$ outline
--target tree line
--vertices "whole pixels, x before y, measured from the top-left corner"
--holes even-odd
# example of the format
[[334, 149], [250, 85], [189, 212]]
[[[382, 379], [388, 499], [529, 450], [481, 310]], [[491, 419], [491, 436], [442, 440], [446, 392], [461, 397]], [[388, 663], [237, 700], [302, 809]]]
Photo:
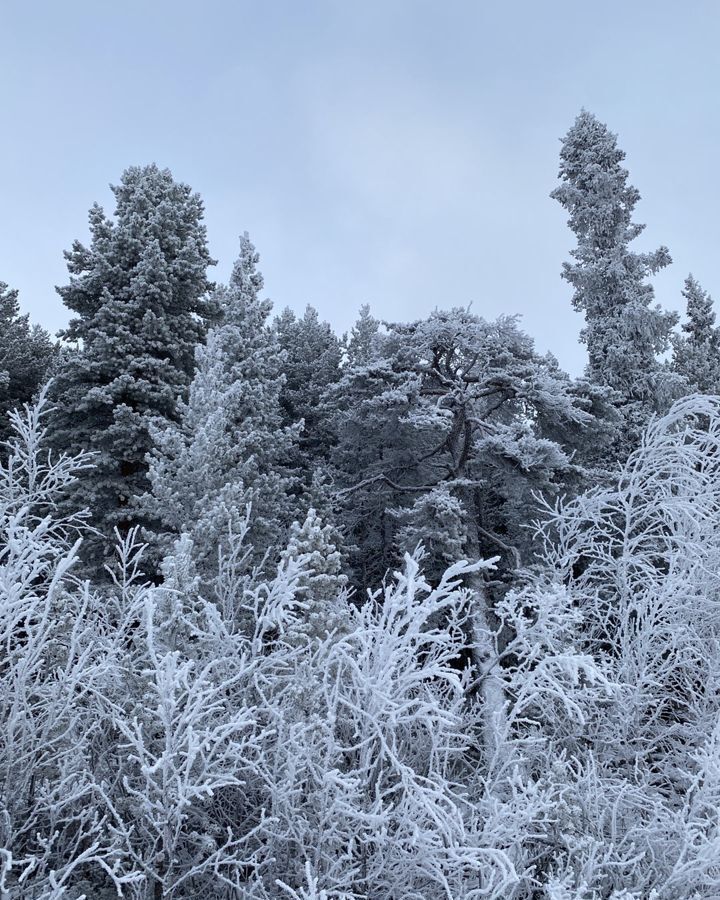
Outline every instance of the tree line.
[[337, 335], [313, 308], [272, 316], [255, 247], [245, 232], [228, 284], [214, 285], [201, 197], [155, 165], [127, 169], [114, 191], [115, 213], [90, 209], [90, 241], [66, 251], [69, 279], [58, 291], [73, 317], [57, 343], [20, 313], [17, 292], [0, 283], [0, 398], [3, 446], [0, 479], [0, 893], [17, 899], [104, 898], [501, 898], [565, 900], [711, 898], [720, 890], [720, 704], [720, 615], [716, 609], [720, 339], [711, 298], [691, 275], [685, 280], [686, 320], [655, 305], [651, 277], [672, 261], [667, 248], [641, 253], [631, 247], [643, 228], [632, 219], [638, 199], [614, 133], [584, 110], [562, 140], [557, 200], [577, 241], [561, 276], [571, 285], [589, 361], [583, 377], [571, 378], [551, 354], [540, 354], [512, 315], [489, 321], [465, 308], [439, 309], [414, 322], [381, 322], [364, 306], [348, 335]]

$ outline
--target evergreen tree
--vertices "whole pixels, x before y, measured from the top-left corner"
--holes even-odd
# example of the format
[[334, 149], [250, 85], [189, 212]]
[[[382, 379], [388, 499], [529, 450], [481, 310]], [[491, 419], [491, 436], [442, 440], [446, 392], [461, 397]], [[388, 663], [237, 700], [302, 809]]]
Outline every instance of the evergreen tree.
[[[11, 290], [6, 283], [0, 281], [0, 442], [4, 442], [10, 437], [11, 429], [8, 413], [13, 409], [31, 401], [47, 378], [56, 354], [56, 349], [48, 333], [38, 325], [30, 326], [28, 314], [21, 315], [19, 306], [17, 290]], [[0, 443], [0, 459], [5, 459], [8, 454], [4, 444]]]
[[403, 373], [394, 373], [391, 360], [385, 357], [378, 346], [377, 356], [364, 365], [348, 366], [332, 392], [334, 405], [333, 424], [337, 438], [332, 452], [331, 469], [339, 512], [339, 522], [353, 547], [350, 556], [357, 586], [379, 582], [387, 570], [397, 562], [393, 510], [403, 507], [408, 497], [392, 479], [399, 474], [405, 483], [422, 484], [421, 476], [415, 474], [416, 460], [422, 455], [404, 418], [411, 408], [409, 396], [400, 390], [391, 394], [391, 402], [387, 402], [386, 395], [403, 382]]
[[[535, 492], [560, 490], [577, 478], [576, 467], [555, 438], [561, 432], [568, 434], [594, 425], [593, 414], [554, 362], [537, 354], [529, 337], [519, 330], [512, 317], [489, 323], [461, 309], [435, 312], [424, 321], [391, 325], [373, 340], [372, 355], [366, 365], [348, 366], [335, 392], [337, 408], [334, 420], [338, 438], [333, 454], [333, 473], [342, 510], [340, 520], [357, 549], [352, 558], [360, 582], [378, 581], [396, 561], [398, 549], [411, 549], [423, 542], [430, 557], [425, 570], [436, 578], [451, 557], [477, 558], [502, 553], [511, 570], [531, 538], [526, 526], [536, 505]], [[547, 423], [552, 423], [553, 437], [546, 436]]]
[[690, 274], [685, 282], [685, 287], [682, 293], [686, 300], [688, 321], [682, 324], [681, 328], [685, 335], [673, 335], [673, 370], [685, 379], [690, 390], [705, 393], [720, 393], [720, 330], [715, 325], [716, 318], [712, 299]]
[[116, 201], [115, 219], [109, 219], [97, 204], [90, 211], [91, 242], [88, 248], [76, 241], [67, 256], [70, 283], [58, 290], [66, 306], [76, 314], [63, 337], [78, 344], [77, 350], [66, 358], [54, 386], [55, 413], [52, 424], [52, 442], [62, 450], [92, 450], [96, 467], [80, 477], [74, 503], [90, 508], [99, 537], [83, 549], [97, 566], [107, 557], [116, 526], [122, 533], [138, 523], [154, 527], [139, 503], [148, 486], [146, 456], [151, 446], [148, 424], [152, 417], [168, 423], [176, 418], [177, 399], [185, 394], [192, 375], [195, 345], [204, 337], [206, 317], [212, 312], [207, 300], [207, 268], [212, 262], [207, 249], [202, 200], [188, 186], [174, 181], [170, 172], [153, 165], [126, 169], [119, 185], [112, 188]]
[[333, 434], [329, 423], [330, 411], [325, 394], [328, 388], [340, 379], [342, 351], [340, 342], [328, 323], [320, 321], [316, 310], [308, 305], [302, 318], [298, 319], [288, 308], [277, 318], [276, 327], [279, 343], [285, 353], [284, 370], [285, 380], [281, 393], [281, 402], [286, 426], [303, 421], [303, 428], [299, 439], [297, 464], [306, 485], [310, 485], [314, 470], [325, 467], [333, 441]]
[[295, 522], [291, 529], [288, 544], [281, 557], [283, 561], [296, 560], [302, 567], [295, 594], [299, 610], [291, 630], [295, 638], [309, 640], [320, 638], [334, 631], [342, 633], [348, 625], [347, 576], [343, 571], [344, 560], [340, 549], [341, 537], [331, 524], [324, 524], [322, 519], [312, 507], [302, 524]]
[[146, 497], [147, 508], [160, 519], [169, 538], [185, 531], [191, 535], [200, 571], [214, 576], [218, 550], [230, 533], [242, 530], [248, 504], [252, 505], [248, 543], [254, 548], [253, 560], [258, 563], [269, 549], [279, 550], [291, 522], [296, 517], [295, 482], [289, 466], [299, 428], [295, 426], [284, 427], [280, 399], [283, 357], [275, 332], [267, 325], [272, 303], [258, 297], [264, 281], [257, 268], [258, 256], [246, 233], [228, 285], [214, 292], [221, 318], [219, 324], [209, 331], [206, 343], [196, 349], [196, 373], [190, 386], [188, 402], [179, 404], [180, 418], [178, 424], [154, 423], [151, 429], [155, 444], [150, 463], [151, 496]]
[[366, 365], [370, 360], [373, 353], [373, 345], [379, 333], [380, 323], [371, 315], [369, 304], [363, 304], [360, 309], [359, 316], [351, 331], [346, 348], [347, 363], [351, 366]]
[[444, 483], [419, 495], [410, 506], [401, 508], [396, 511], [399, 526], [396, 539], [400, 552], [413, 554], [420, 544], [423, 549], [423, 564], [432, 572], [438, 572], [464, 557], [468, 545], [467, 520], [466, 512], [461, 501]]
[[616, 136], [590, 113], [583, 110], [563, 140], [560, 158], [560, 184], [551, 194], [569, 214], [568, 223], [577, 237], [577, 246], [572, 252], [573, 262], [564, 264], [563, 277], [574, 287], [573, 306], [585, 314], [585, 325], [581, 337], [588, 350], [588, 378], [617, 391], [625, 422], [624, 448], [617, 448], [620, 456], [627, 451], [652, 413], [663, 410], [669, 404], [678, 382], [658, 358], [669, 348], [671, 332], [677, 321], [677, 315], [651, 305], [655, 293], [646, 279], [672, 262], [667, 248], [661, 247], [653, 252], [639, 253], [630, 249], [631, 242], [640, 235], [645, 226], [632, 222], [632, 215], [641, 194], [628, 183], [628, 172], [621, 164], [626, 154], [618, 148]]

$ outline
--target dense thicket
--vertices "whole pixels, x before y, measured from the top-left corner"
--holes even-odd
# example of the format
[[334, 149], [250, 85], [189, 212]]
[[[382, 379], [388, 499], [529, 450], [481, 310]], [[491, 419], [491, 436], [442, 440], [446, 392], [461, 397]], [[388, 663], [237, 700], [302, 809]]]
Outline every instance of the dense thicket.
[[365, 306], [349, 335], [338, 337], [313, 309], [272, 319], [255, 248], [246, 233], [228, 285], [212, 287], [200, 199], [155, 166], [124, 174], [113, 221], [94, 209], [90, 249], [75, 244], [63, 298], [76, 313], [56, 379], [35, 398], [54, 351], [48, 338], [20, 316], [15, 294], [2, 287], [1, 341], [9, 439], [0, 468], [0, 895], [16, 900], [197, 900], [682, 900], [720, 896], [720, 531], [720, 345], [711, 298], [692, 277], [686, 282], [687, 324], [673, 334], [674, 318], [653, 306], [647, 276], [670, 261], [666, 250], [637, 255], [628, 246], [641, 229], [630, 220], [636, 200], [614, 134], [584, 111], [562, 144], [559, 198], [579, 243], [564, 273], [586, 318], [587, 372], [574, 380], [507, 315], [494, 322], [452, 306], [408, 323], [378, 322]]

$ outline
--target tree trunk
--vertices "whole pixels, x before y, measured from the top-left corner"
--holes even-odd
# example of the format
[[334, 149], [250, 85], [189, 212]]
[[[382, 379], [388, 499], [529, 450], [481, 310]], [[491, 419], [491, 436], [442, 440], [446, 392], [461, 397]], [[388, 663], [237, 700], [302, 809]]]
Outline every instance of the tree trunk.
[[487, 769], [494, 768], [502, 764], [507, 730], [506, 726], [505, 691], [500, 677], [498, 659], [495, 644], [489, 632], [492, 613], [489, 592], [481, 572], [475, 572], [468, 577], [468, 585], [473, 593], [470, 624], [474, 672], [483, 704], [482, 717], [482, 730], [483, 748]]

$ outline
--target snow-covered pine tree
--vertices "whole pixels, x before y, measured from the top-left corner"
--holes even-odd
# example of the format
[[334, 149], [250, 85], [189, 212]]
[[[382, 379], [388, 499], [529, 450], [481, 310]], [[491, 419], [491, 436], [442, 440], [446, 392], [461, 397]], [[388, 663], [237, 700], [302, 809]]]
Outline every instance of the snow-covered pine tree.
[[711, 297], [690, 274], [686, 279], [683, 293], [687, 306], [687, 321], [680, 326], [684, 334], [673, 336], [673, 370], [684, 378], [690, 390], [705, 393], [718, 393], [720, 389], [720, 330], [715, 324], [716, 318]]
[[91, 238], [89, 248], [76, 241], [66, 254], [70, 283], [58, 290], [66, 306], [76, 314], [63, 337], [78, 344], [76, 352], [67, 355], [52, 388], [55, 409], [51, 424], [53, 445], [66, 451], [85, 450], [94, 452], [95, 466], [78, 480], [74, 504], [89, 507], [99, 537], [84, 544], [83, 552], [97, 567], [110, 556], [115, 527], [126, 533], [135, 523], [156, 527], [138, 502], [148, 488], [146, 456], [151, 446], [148, 425], [150, 418], [167, 422], [175, 420], [178, 399], [185, 395], [193, 371], [195, 346], [204, 336], [209, 314], [207, 268], [213, 262], [208, 253], [201, 198], [186, 185], [175, 181], [169, 170], [151, 166], [128, 168], [113, 191], [116, 201], [115, 217], [111, 220], [97, 204], [89, 211]]
[[341, 537], [331, 524], [325, 524], [314, 508], [310, 508], [303, 523], [293, 522], [288, 543], [281, 556], [282, 561], [297, 560], [302, 566], [302, 573], [297, 582], [296, 599], [299, 608], [291, 630], [293, 637], [305, 640], [322, 637], [331, 632], [342, 633], [347, 626], [348, 608], [347, 602], [348, 578], [343, 569], [343, 556], [340, 549]]
[[[20, 314], [18, 291], [10, 289], [5, 282], [0, 281], [0, 442], [5, 442], [12, 432], [7, 413], [11, 410], [31, 401], [45, 381], [56, 353], [56, 349], [48, 333], [38, 325], [30, 326], [28, 314]], [[0, 443], [0, 458], [6, 459], [7, 449]]]
[[[593, 419], [573, 395], [568, 382], [547, 359], [535, 353], [531, 339], [508, 316], [489, 323], [463, 309], [436, 311], [425, 320], [388, 326], [387, 333], [375, 339], [373, 354], [368, 364], [350, 368], [340, 383], [337, 414], [338, 443], [334, 457], [342, 524], [358, 550], [351, 555], [359, 582], [380, 581], [399, 551], [426, 543], [428, 580], [440, 578], [450, 558], [475, 560], [500, 555], [499, 578], [509, 579], [530, 555], [528, 524], [537, 508], [536, 493], [557, 494], [574, 475], [573, 464], [557, 442], [543, 436], [542, 422], [552, 420], [580, 430]], [[471, 621], [474, 668], [483, 699], [482, 741], [485, 763], [497, 756], [505, 704], [504, 691], [498, 681], [497, 654], [489, 639], [495, 626], [493, 609], [502, 591], [490, 586], [479, 573], [469, 576], [474, 599]]]
[[346, 344], [346, 354], [348, 366], [355, 366], [367, 364], [371, 359], [373, 351], [373, 344], [380, 329], [380, 323], [371, 314], [369, 304], [362, 304], [358, 318], [352, 328]]
[[145, 499], [148, 509], [161, 520], [168, 540], [184, 531], [191, 536], [199, 570], [205, 577], [216, 574], [219, 548], [231, 532], [241, 532], [248, 504], [253, 504], [247, 542], [253, 549], [252, 562], [260, 562], [267, 551], [282, 549], [290, 523], [297, 517], [296, 480], [289, 466], [299, 430], [297, 426], [284, 426], [280, 399], [283, 358], [275, 333], [268, 324], [272, 303], [259, 297], [264, 282], [257, 268], [259, 256], [246, 233], [240, 240], [240, 253], [227, 286], [218, 288], [214, 296], [220, 311], [220, 323], [209, 331], [206, 343], [196, 349], [196, 373], [190, 386], [188, 402], [179, 404], [180, 421], [170, 426], [161, 421], [151, 426], [155, 446], [150, 461], [151, 493]]
[[275, 322], [280, 347], [286, 352], [283, 367], [285, 381], [281, 393], [285, 424], [304, 423], [298, 444], [297, 463], [306, 486], [311, 484], [314, 470], [326, 466], [333, 440], [333, 433], [329, 423], [330, 411], [325, 394], [329, 386], [338, 382], [341, 372], [342, 346], [328, 323], [320, 321], [316, 310], [308, 305], [302, 318], [297, 318], [290, 309], [285, 309]]
[[633, 222], [632, 215], [641, 194], [628, 182], [628, 171], [621, 165], [626, 154], [618, 147], [616, 136], [592, 114], [583, 109], [563, 140], [560, 156], [560, 184], [551, 194], [569, 214], [568, 224], [577, 237], [577, 246], [571, 253], [573, 261], [564, 264], [563, 277], [574, 287], [573, 306], [585, 314], [585, 326], [580, 336], [588, 351], [588, 377], [597, 384], [609, 386], [616, 391], [626, 425], [617, 448], [617, 456], [624, 457], [631, 450], [649, 417], [667, 407], [677, 389], [677, 379], [659, 357], [669, 348], [671, 332], [678, 319], [677, 315], [652, 305], [654, 290], [646, 279], [672, 262], [666, 247], [650, 252], [635, 252], [629, 248], [645, 227]]
[[[535, 491], [557, 490], [574, 468], [558, 442], [544, 436], [543, 425], [551, 421], [556, 432], [563, 423], [567, 432], [587, 427], [594, 419], [573, 393], [571, 381], [550, 361], [536, 353], [531, 340], [510, 317], [489, 323], [463, 309], [435, 312], [425, 320], [388, 326], [387, 333], [376, 336], [368, 363], [347, 367], [335, 392], [337, 445], [333, 452], [334, 476], [342, 509], [340, 520], [357, 549], [352, 558], [361, 583], [379, 581], [396, 558], [399, 540], [404, 551], [424, 540], [433, 558], [426, 561], [428, 576], [436, 577], [459, 551], [468, 559], [501, 552], [509, 569], [517, 566], [517, 552], [527, 547], [528, 536], [526, 526]], [[429, 519], [445, 523], [429, 537]]]

